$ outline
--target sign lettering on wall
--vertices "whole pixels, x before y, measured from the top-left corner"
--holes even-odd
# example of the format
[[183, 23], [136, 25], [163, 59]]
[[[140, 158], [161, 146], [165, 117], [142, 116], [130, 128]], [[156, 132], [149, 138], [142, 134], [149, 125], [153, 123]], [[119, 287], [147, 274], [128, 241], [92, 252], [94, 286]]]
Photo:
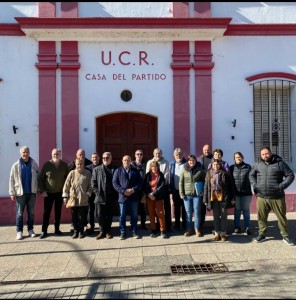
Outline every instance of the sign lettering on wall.
[[[122, 51], [118, 54], [115, 54], [111, 51], [102, 51], [99, 53], [100, 57], [99, 61], [102, 67], [107, 67], [116, 66], [121, 68], [134, 66], [137, 68], [147, 66], [154, 66], [153, 62], [149, 60], [147, 51], [137, 51], [136, 55], [128, 51]], [[97, 80], [101, 81], [108, 80], [120, 81], [129, 80], [138, 81], [155, 80], [166, 80], [167, 77], [166, 74], [160, 73], [138, 73], [140, 72], [124, 73], [115, 72], [111, 74], [101, 73], [87, 73], [84, 78], [89, 81]]]

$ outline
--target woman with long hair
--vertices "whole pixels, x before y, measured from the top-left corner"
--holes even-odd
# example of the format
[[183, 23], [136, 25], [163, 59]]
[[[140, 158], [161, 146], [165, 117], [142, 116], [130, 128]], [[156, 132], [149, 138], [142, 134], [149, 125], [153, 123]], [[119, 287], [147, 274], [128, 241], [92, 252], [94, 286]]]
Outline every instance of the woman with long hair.
[[234, 221], [235, 233], [241, 233], [241, 229], [240, 224], [241, 213], [243, 213], [244, 227], [245, 232], [249, 235], [251, 235], [250, 224], [250, 205], [252, 197], [252, 191], [249, 176], [252, 167], [248, 164], [244, 162], [244, 155], [240, 152], [234, 152], [234, 159], [235, 163], [230, 166], [230, 173], [233, 179], [235, 186], [235, 191], [236, 199], [234, 215]]
[[186, 225], [187, 229], [184, 235], [188, 237], [192, 235], [192, 215], [194, 212], [194, 225], [195, 235], [199, 237], [203, 235], [200, 233], [201, 211], [202, 199], [201, 195], [198, 195], [195, 188], [195, 182], [203, 182], [205, 178], [205, 172], [201, 168], [201, 166], [194, 155], [188, 155], [186, 163], [183, 170], [181, 171], [179, 183], [179, 188], [180, 198], [183, 199], [186, 212]]
[[203, 200], [205, 204], [208, 208], [213, 210], [214, 223], [214, 227], [215, 231], [214, 241], [220, 241], [218, 240], [226, 241], [227, 215], [227, 208], [235, 203], [232, 184], [232, 180], [228, 172], [224, 171], [222, 167], [221, 161], [218, 159], [214, 159], [211, 165], [211, 169], [207, 173], [205, 181], [204, 192], [204, 196]]

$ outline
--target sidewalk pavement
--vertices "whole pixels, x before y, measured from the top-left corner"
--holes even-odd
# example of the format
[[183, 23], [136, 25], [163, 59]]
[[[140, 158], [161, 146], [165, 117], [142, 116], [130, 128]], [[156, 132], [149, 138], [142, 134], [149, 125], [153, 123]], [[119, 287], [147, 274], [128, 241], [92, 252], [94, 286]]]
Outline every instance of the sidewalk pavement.
[[[139, 230], [142, 239], [134, 239], [131, 235], [125, 240], [119, 240], [118, 222], [113, 223], [113, 239], [95, 240], [96, 234], [80, 239], [71, 239], [70, 224], [61, 225], [64, 236], [54, 236], [53, 225], [50, 225], [48, 238], [40, 240], [41, 226], [37, 225], [34, 229], [38, 236], [34, 238], [26, 237], [20, 241], [16, 240], [15, 226], [0, 226], [0, 298], [8, 298], [12, 291], [17, 291], [14, 296], [37, 298], [51, 298], [60, 296], [78, 298], [132, 298], [177, 298], [191, 297], [245, 298], [249, 297], [268, 298], [294, 298], [296, 290], [296, 247], [285, 244], [279, 232], [276, 216], [272, 212], [269, 217], [267, 240], [261, 243], [254, 242], [258, 229], [255, 215], [251, 215], [251, 220], [253, 235], [233, 234], [233, 216], [229, 216], [229, 234], [227, 242], [213, 241], [212, 228], [212, 217], [207, 217], [204, 237], [186, 237], [181, 233], [173, 232], [168, 239], [149, 237], [150, 230]], [[295, 240], [296, 226], [296, 212], [287, 213], [291, 237]], [[218, 264], [224, 264], [226, 272], [221, 273], [213, 272]], [[34, 283], [46, 290], [45, 294], [38, 294], [33, 287]], [[199, 272], [197, 267], [206, 265], [205, 271]], [[191, 272], [187, 273], [187, 266]]]

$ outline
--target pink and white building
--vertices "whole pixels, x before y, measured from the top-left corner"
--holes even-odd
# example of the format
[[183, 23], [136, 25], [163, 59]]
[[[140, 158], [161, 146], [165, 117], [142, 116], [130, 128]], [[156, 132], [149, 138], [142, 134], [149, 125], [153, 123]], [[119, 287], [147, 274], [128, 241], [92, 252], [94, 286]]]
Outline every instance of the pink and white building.
[[[234, 152], [240, 151], [244, 154], [246, 162], [253, 164], [257, 159], [261, 146], [268, 145], [296, 171], [296, 97], [295, 93], [296, 75], [296, 2], [105, 2], [1, 2], [0, 8], [0, 151], [2, 158], [0, 173], [0, 224], [15, 224], [15, 208], [8, 195], [8, 179], [11, 166], [19, 157], [19, 147], [25, 145], [30, 147], [31, 155], [40, 165], [50, 158], [52, 147], [61, 148], [65, 162], [73, 161], [77, 148], [84, 148], [88, 157], [94, 152], [111, 151], [117, 164], [125, 153], [132, 155], [137, 148], [143, 148], [146, 158], [151, 158], [153, 149], [157, 146], [161, 148], [166, 159], [171, 160], [174, 148], [181, 147], [186, 154], [200, 155], [204, 144], [211, 144], [213, 148], [222, 148], [225, 161], [232, 165]], [[296, 181], [287, 191], [287, 206], [290, 211], [296, 211]], [[36, 222], [42, 222], [43, 199], [39, 196], [36, 203]], [[65, 209], [62, 221], [70, 221], [70, 213]], [[254, 200], [251, 212], [255, 212]]]

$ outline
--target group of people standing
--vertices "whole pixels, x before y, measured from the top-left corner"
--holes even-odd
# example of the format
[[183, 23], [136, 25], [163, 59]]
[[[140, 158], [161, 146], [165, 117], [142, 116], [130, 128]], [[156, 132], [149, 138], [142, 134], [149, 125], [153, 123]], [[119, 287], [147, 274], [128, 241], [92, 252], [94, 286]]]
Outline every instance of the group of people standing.
[[[227, 241], [227, 210], [234, 206], [234, 233], [241, 233], [241, 214], [243, 214], [244, 230], [248, 235], [252, 235], [250, 224], [250, 205], [253, 193], [255, 194], [259, 229], [259, 233], [255, 241], [262, 242], [266, 237], [268, 213], [272, 210], [276, 214], [283, 241], [289, 245], [294, 245], [293, 240], [289, 237], [284, 190], [294, 181], [294, 174], [287, 164], [277, 155], [273, 154], [268, 147], [263, 147], [260, 152], [261, 160], [252, 167], [244, 161], [242, 152], [234, 152], [234, 162], [231, 166], [223, 160], [223, 150], [215, 149], [212, 153], [210, 145], [204, 145], [202, 156], [198, 157], [192, 154], [185, 158], [181, 148], [176, 148], [173, 153], [174, 159], [170, 162], [163, 157], [161, 149], [157, 148], [153, 150], [153, 158], [145, 162], [142, 150], [136, 150], [134, 161], [128, 154], [122, 157], [122, 166], [117, 167], [112, 164], [112, 155], [109, 151], [102, 154], [102, 164], [98, 153], [93, 153], [91, 157], [92, 161], [88, 160], [83, 149], [78, 149], [75, 160], [68, 165], [61, 159], [61, 151], [56, 148], [52, 150], [52, 158], [43, 165], [40, 173], [38, 173], [38, 165], [30, 156], [30, 149], [26, 146], [20, 148], [20, 158], [11, 168], [9, 183], [9, 192], [12, 201], [16, 201], [16, 228], [18, 241], [23, 238], [23, 214], [26, 206], [28, 217], [27, 227], [29, 236], [35, 237], [34, 226], [34, 207], [37, 193], [44, 194], [44, 209], [41, 239], [47, 237], [50, 216], [53, 204], [55, 205], [55, 235], [61, 235], [60, 226], [62, 203], [66, 204], [71, 196], [77, 199], [75, 206], [71, 208], [73, 232], [72, 238], [84, 238], [86, 224], [90, 223], [89, 234], [94, 234], [96, 216], [98, 218], [99, 228], [97, 239], [112, 238], [112, 225], [114, 206], [119, 203], [119, 222], [120, 240], [126, 239], [128, 234], [126, 223], [127, 212], [130, 212], [130, 230], [133, 237], [138, 239], [138, 213], [139, 211], [142, 229], [147, 229], [146, 216], [148, 211], [150, 223], [151, 237], [156, 238], [159, 232], [161, 237], [167, 238], [172, 230], [179, 231], [183, 228], [185, 237], [193, 236], [202, 237], [207, 209], [213, 212], [214, 241]], [[175, 220], [174, 229], [172, 225], [172, 214]]]

